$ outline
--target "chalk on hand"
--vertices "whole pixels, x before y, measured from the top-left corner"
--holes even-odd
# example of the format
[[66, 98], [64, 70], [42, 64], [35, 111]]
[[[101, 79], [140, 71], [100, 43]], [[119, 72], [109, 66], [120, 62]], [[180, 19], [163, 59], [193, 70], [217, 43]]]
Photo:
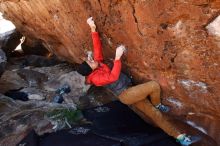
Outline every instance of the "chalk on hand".
[[94, 25], [93, 17], [89, 17], [87, 20], [87, 22], [90, 26], [93, 25]]

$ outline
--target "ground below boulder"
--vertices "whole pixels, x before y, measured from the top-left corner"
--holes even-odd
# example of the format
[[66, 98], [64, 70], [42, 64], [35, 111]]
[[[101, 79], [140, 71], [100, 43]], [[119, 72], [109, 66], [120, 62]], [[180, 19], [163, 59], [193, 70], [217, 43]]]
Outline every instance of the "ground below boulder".
[[167, 135], [159, 129], [149, 125], [141, 119], [131, 110], [126, 106], [119, 102], [113, 102], [108, 104], [90, 109], [88, 109], [83, 112], [85, 117], [91, 122], [91, 124], [83, 125], [74, 127], [70, 129], [59, 131], [55, 133], [46, 134], [42, 136], [38, 136], [32, 132], [17, 145], [21, 145], [32, 146], [45, 146], [52, 145], [61, 146], [65, 145], [84, 146], [89, 146], [93, 145], [98, 146], [178, 146], [179, 144], [173, 139]]

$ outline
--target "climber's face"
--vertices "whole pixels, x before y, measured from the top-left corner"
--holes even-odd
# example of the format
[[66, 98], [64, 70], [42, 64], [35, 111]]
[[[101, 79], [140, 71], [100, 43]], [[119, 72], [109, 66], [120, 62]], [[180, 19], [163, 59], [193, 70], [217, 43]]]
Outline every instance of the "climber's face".
[[93, 69], [91, 70], [95, 70], [98, 66], [98, 62], [94, 60], [88, 60], [86, 61], [88, 65]]

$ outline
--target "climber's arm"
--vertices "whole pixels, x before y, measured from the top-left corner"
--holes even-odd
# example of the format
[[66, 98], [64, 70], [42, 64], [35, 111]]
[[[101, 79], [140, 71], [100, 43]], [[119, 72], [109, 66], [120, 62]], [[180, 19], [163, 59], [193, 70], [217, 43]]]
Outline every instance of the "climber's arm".
[[99, 61], [99, 62], [103, 61], [102, 48], [101, 42], [99, 36], [98, 32], [96, 32], [96, 26], [91, 16], [88, 20], [87, 18], [87, 23], [88, 23], [91, 29], [92, 35], [93, 44], [94, 50], [94, 59], [95, 61]]
[[99, 62], [103, 61], [102, 48], [101, 43], [98, 32], [92, 32], [93, 45], [94, 49], [94, 60], [97, 61], [101, 61]]

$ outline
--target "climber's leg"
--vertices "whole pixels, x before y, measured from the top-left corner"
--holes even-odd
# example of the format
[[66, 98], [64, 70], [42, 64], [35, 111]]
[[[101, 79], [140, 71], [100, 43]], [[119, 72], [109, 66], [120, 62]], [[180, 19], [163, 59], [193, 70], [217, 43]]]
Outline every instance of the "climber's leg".
[[147, 116], [151, 118], [156, 125], [162, 129], [169, 135], [175, 137], [173, 138], [177, 138], [181, 133], [175, 126], [170, 123], [167, 117], [166, 117], [158, 110], [147, 100], [143, 100], [138, 102], [133, 105], [131, 106], [133, 106], [143, 113]]
[[158, 83], [154, 81], [151, 81], [149, 82], [135, 86], [129, 88], [120, 94], [119, 98], [121, 102], [128, 105], [133, 104], [137, 102], [147, 98], [148, 94], [150, 96], [152, 104], [155, 106], [156, 106], [161, 103], [160, 96], [160, 87]]
[[[151, 118], [156, 124], [168, 134], [176, 138], [177, 136], [181, 134], [168, 120], [165, 116], [163, 116], [161, 112], [156, 108], [154, 107], [161, 103], [160, 96], [160, 87], [158, 83], [154, 81], [152, 81], [142, 84], [129, 88], [121, 93], [118, 98], [119, 98], [120, 101], [125, 104], [135, 106], [136, 108], [147, 116]], [[151, 103], [147, 98], [148, 94], [149, 95], [151, 99]]]

